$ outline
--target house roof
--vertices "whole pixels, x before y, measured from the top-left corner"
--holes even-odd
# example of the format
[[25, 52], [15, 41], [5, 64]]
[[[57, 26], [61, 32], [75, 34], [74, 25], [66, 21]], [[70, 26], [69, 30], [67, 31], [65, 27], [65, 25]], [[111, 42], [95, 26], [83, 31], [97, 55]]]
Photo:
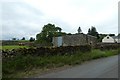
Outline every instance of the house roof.
[[120, 39], [120, 36], [110, 36], [114, 39]]
[[[97, 38], [97, 37], [90, 35], [82, 33], [77, 33], [77, 34], [65, 35], [63, 36], [74, 36], [72, 35], [76, 36], [79, 35], [83, 35], [92, 37]], [[60, 37], [60, 36], [59, 35], [59, 37]]]

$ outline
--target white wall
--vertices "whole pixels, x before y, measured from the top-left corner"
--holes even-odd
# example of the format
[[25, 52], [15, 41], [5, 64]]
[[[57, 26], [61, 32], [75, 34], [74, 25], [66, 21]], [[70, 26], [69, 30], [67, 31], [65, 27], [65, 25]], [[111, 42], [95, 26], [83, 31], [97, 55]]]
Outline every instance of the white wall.
[[[102, 41], [104, 43], [115, 43], [115, 41], [112, 37], [108, 36], [107, 36], [103, 38]], [[107, 39], [107, 37], [108, 37], [108, 38]]]

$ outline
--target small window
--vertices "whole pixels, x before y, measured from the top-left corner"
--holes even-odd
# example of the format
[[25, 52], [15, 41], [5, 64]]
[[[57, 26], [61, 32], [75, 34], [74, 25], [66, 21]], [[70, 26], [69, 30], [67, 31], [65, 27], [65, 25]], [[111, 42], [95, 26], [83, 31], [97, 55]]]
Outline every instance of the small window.
[[109, 37], [106, 38], [109, 39]]

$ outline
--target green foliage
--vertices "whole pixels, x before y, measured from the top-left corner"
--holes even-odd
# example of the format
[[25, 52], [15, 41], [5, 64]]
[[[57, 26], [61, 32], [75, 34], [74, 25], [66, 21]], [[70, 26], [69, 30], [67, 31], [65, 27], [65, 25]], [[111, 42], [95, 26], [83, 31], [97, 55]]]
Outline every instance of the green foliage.
[[95, 27], [92, 26], [90, 30], [90, 27], [88, 30], [88, 34], [96, 37], [99, 39], [99, 35]]
[[120, 33], [117, 35], [120, 36]]
[[98, 41], [101, 42], [102, 42], [102, 39], [106, 36], [108, 35], [106, 34], [99, 34], [99, 38]]
[[59, 27], [57, 27], [53, 24], [47, 23], [49, 24], [45, 25], [44, 26], [42, 29], [41, 33], [37, 34], [36, 37], [37, 41], [35, 42], [42, 43], [51, 43], [52, 42], [52, 38], [55, 37], [64, 35], [67, 34], [60, 31], [63, 30]]
[[78, 33], [81, 33], [82, 31], [80, 26], [78, 29]]
[[73, 35], [70, 33], [66, 34], [69, 35]]
[[109, 34], [109, 36], [115, 36], [115, 34]]
[[[105, 47], [106, 48], [102, 49], [100, 47], [97, 49], [91, 50], [91, 47], [89, 45], [75, 46], [60, 47], [54, 48], [46, 48], [42, 47], [38, 48], [30, 48], [26, 49], [26, 48], [19, 49], [15, 49], [8, 51], [2, 51], [2, 58], [3, 66], [2, 72], [3, 70], [3, 76], [4, 78], [9, 77], [17, 77], [15, 76], [17, 72], [21, 71], [25, 72], [29, 71], [33, 68], [38, 68], [43, 69], [47, 68], [48, 69], [56, 67], [58, 67], [66, 65], [75, 65], [80, 64], [85, 61], [86, 61], [103, 57], [106, 57], [114, 55], [118, 55], [120, 51], [120, 47], [119, 46], [115, 44], [111, 46], [109, 43], [109, 45], [105, 45]], [[99, 44], [98, 46], [100, 46]]]
[[24, 37], [20, 40], [25, 40], [25, 37]]
[[29, 41], [31, 42], [35, 41], [35, 38], [32, 37], [31, 36]]
[[[117, 52], [118, 50], [109, 50], [109, 51], [107, 50], [103, 51], [96, 49], [94, 50], [91, 51], [93, 52], [83, 52], [77, 51], [73, 54], [69, 55], [62, 55], [46, 56], [37, 56], [27, 55], [25, 56], [21, 55], [20, 57], [20, 55], [10, 59], [10, 57], [7, 61], [7, 59], [3, 59], [3, 78], [12, 77], [16, 77], [17, 79], [16, 73], [20, 71], [26, 72], [31, 70], [33, 68], [38, 68], [43, 69], [47, 68], [48, 69], [62, 66], [67, 65], [75, 65], [83, 63], [85, 61], [86, 61], [99, 58], [104, 57], [106, 57], [118, 54], [118, 52]], [[22, 75], [21, 77], [23, 77]]]
[[56, 27], [56, 29], [59, 33], [60, 32], [63, 30], [59, 27]]
[[16, 38], [12, 38], [12, 40], [16, 40]]
[[21, 48], [28, 48], [28, 46], [24, 46], [12, 45], [7, 45], [5, 46], [0, 46], [0, 49], [4, 50], [8, 49], [9, 50]]

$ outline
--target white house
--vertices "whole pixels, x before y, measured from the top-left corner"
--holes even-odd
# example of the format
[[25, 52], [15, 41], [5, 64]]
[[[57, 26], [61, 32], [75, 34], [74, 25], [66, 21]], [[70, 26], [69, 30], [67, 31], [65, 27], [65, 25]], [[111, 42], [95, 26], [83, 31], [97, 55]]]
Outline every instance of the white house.
[[105, 43], [120, 43], [120, 36], [110, 36], [108, 35], [102, 39], [102, 42]]
[[117, 43], [120, 43], [120, 36], [113, 36], [113, 37]]

